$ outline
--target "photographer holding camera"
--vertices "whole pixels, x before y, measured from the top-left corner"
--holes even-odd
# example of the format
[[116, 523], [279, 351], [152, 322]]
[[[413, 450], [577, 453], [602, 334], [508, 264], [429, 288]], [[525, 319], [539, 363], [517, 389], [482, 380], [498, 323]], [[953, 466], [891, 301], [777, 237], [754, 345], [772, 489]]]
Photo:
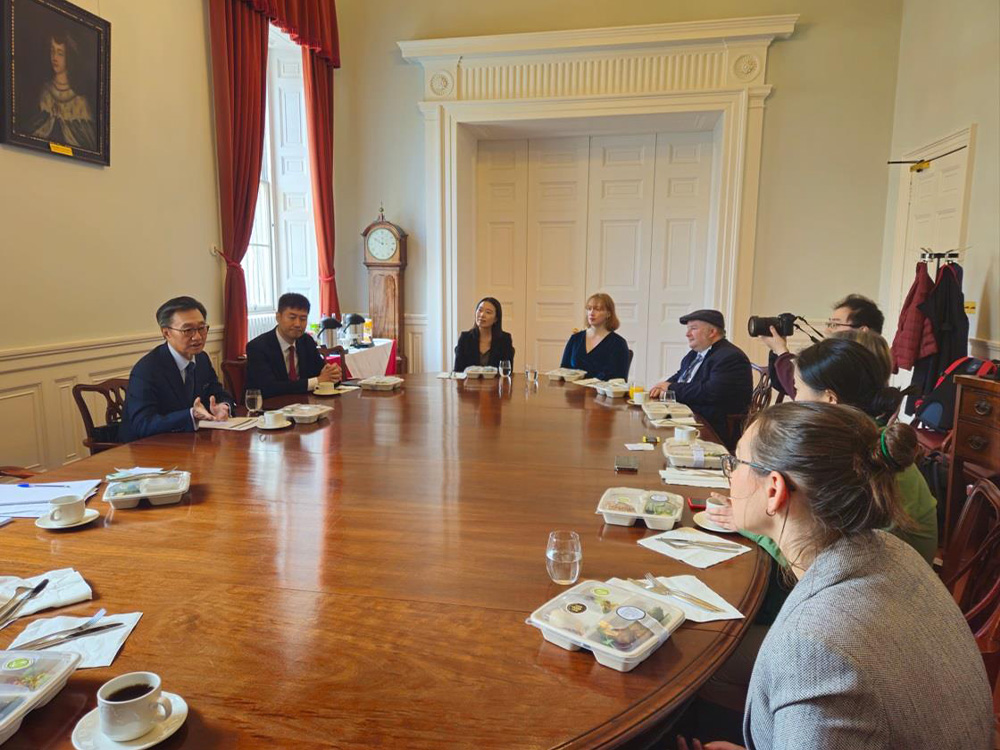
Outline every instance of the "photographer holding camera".
[[[769, 362], [769, 372], [772, 385], [778, 392], [795, 398], [794, 375], [794, 354], [789, 351], [786, 340], [794, 331], [796, 316], [787, 312], [775, 318], [763, 318], [751, 317], [748, 326], [750, 335], [759, 338], [770, 349]], [[830, 317], [826, 322], [826, 334], [831, 335], [851, 331], [870, 331], [881, 334], [885, 317], [872, 299], [856, 294], [850, 294], [835, 304]], [[811, 336], [815, 344], [819, 340]]]

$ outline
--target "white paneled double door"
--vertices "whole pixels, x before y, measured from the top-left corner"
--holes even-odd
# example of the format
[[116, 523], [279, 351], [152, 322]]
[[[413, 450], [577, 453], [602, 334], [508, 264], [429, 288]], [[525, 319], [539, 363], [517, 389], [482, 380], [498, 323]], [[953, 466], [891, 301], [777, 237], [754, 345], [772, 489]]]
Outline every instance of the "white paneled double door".
[[623, 334], [635, 354], [629, 377], [650, 384], [671, 373], [687, 349], [679, 315], [704, 306], [713, 298], [710, 274], [709, 222], [713, 210], [712, 181], [713, 133], [664, 133], [479, 142], [477, 167], [476, 297], [494, 296], [504, 305], [504, 328], [512, 333], [521, 364], [534, 364], [544, 370], [558, 366], [565, 342], [573, 331], [584, 327], [584, 303], [591, 292], [607, 292], [615, 300]]

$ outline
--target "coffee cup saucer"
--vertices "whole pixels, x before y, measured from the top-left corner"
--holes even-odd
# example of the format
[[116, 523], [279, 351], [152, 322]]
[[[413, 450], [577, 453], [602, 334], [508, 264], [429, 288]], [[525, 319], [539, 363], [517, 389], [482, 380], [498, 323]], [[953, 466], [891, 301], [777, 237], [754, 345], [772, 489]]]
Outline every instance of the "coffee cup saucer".
[[642, 406], [649, 402], [646, 400], [640, 403], [631, 398], [627, 399], [627, 401], [628, 405], [638, 406]]
[[290, 419], [286, 417], [282, 423], [273, 426], [269, 426], [265, 424], [262, 417], [258, 421], [257, 428], [263, 430], [279, 430], [290, 426], [295, 423]]
[[87, 508], [84, 513], [84, 516], [79, 520], [75, 522], [65, 524], [61, 524], [52, 521], [46, 516], [38, 518], [35, 523], [36, 527], [49, 530], [57, 530], [73, 528], [90, 523], [98, 518], [101, 515], [97, 509]]
[[726, 528], [714, 523], [708, 516], [707, 511], [701, 511], [694, 514], [693, 519], [694, 523], [703, 529], [717, 533], [736, 533], [735, 530]]
[[162, 690], [162, 695], [170, 700], [172, 711], [171, 716], [155, 725], [149, 732], [135, 739], [121, 742], [112, 740], [104, 735], [100, 728], [99, 708], [95, 708], [84, 716], [76, 725], [72, 734], [72, 745], [77, 750], [141, 750], [152, 747], [173, 735], [184, 723], [188, 714], [188, 706], [181, 696]]

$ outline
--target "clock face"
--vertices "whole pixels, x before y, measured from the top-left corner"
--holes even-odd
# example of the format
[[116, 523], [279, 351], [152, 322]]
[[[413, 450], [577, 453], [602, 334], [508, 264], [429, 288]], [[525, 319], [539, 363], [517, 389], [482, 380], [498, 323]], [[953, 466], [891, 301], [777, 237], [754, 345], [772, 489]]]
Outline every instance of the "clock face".
[[397, 250], [397, 241], [395, 235], [388, 229], [384, 227], [373, 230], [367, 237], [367, 246], [370, 253], [374, 258], [381, 261], [385, 261], [393, 257]]

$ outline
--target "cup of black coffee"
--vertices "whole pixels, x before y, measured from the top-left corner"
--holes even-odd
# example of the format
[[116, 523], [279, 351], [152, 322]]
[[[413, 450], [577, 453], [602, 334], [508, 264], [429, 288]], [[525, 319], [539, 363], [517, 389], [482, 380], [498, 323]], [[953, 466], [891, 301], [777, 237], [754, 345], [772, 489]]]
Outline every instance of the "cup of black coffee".
[[160, 677], [152, 672], [133, 672], [116, 677], [103, 685], [97, 694], [101, 730], [108, 739], [122, 742], [138, 738], [152, 730], [154, 725], [167, 719], [171, 714], [172, 709], [170, 700], [162, 695]]

